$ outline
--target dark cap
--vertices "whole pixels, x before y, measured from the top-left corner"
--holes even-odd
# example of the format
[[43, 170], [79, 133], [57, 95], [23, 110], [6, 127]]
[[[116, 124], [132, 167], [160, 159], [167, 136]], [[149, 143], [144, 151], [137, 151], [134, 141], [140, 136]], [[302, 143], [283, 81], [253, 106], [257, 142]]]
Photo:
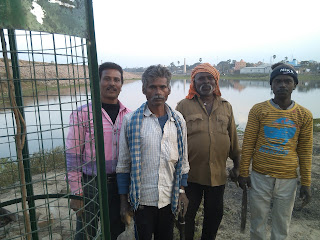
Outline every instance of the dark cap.
[[270, 86], [272, 83], [272, 81], [276, 76], [281, 75], [288, 75], [292, 77], [293, 77], [295, 84], [298, 84], [298, 77], [297, 73], [294, 69], [294, 68], [290, 66], [285, 64], [278, 65], [280, 66], [275, 67], [271, 73], [270, 78]]

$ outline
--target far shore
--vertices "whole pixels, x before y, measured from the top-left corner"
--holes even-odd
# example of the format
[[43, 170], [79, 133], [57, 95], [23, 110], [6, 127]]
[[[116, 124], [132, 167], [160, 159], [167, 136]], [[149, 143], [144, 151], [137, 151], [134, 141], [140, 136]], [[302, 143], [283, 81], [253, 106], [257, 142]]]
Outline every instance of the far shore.
[[[269, 74], [228, 74], [222, 75], [221, 73], [220, 78], [220, 79], [231, 80], [239, 80], [258, 81], [269, 81]], [[298, 74], [298, 79], [302, 81], [320, 81], [320, 74]], [[185, 79], [190, 80], [190, 74], [173, 74], [172, 76], [172, 80], [176, 80]], [[126, 78], [124, 79], [125, 83], [128, 83], [137, 80], [141, 80], [141, 78], [140, 73], [134, 73], [140, 77], [135, 76], [132, 78]]]
[[[252, 81], [256, 80], [259, 81], [263, 80], [268, 81], [270, 76], [269, 74], [221, 74], [220, 77], [220, 79], [231, 80], [248, 80]], [[298, 79], [302, 81], [320, 81], [320, 73], [318, 74], [300, 74], [298, 75]], [[172, 80], [181, 79], [190, 79], [190, 74], [174, 74], [173, 73]]]

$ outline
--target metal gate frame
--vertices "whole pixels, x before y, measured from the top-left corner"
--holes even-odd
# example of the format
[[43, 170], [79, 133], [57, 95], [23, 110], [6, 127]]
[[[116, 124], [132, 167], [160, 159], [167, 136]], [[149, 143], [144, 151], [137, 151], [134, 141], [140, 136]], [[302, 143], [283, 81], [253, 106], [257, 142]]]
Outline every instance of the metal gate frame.
[[[106, 176], [104, 154], [104, 144], [102, 119], [98, 67], [96, 44], [94, 26], [93, 11], [92, 0], [77, 0], [78, 4], [84, 4], [84, 8], [86, 13], [86, 33], [84, 34], [86, 39], [88, 62], [90, 85], [92, 100], [92, 107], [94, 123], [94, 132], [96, 156], [98, 185], [99, 193], [101, 232], [100, 239], [110, 239], [109, 211], [106, 203], [108, 203], [108, 197]], [[24, 107], [22, 97], [22, 92], [19, 67], [18, 53], [15, 34], [15, 29], [34, 30], [39, 31], [45, 31], [53, 33], [60, 33], [67, 34], [74, 29], [72, 24], [71, 28], [65, 27], [61, 22], [55, 26], [59, 29], [48, 27], [42, 30], [43, 26], [24, 21], [16, 23], [10, 14], [10, 8], [23, 9], [23, 2], [19, 0], [5, 1], [0, 4], [0, 19], [0, 28], [4, 29], [8, 29], [9, 42], [15, 91], [17, 106], [24, 118]], [[26, 140], [22, 151], [27, 194], [28, 209], [31, 225], [32, 239], [37, 240], [39, 239], [37, 230], [37, 226], [35, 210], [35, 199], [56, 198], [67, 197], [63, 194], [34, 195], [32, 180], [30, 169], [29, 154], [29, 148]], [[21, 202], [22, 198], [0, 203], [1, 207]], [[68, 198], [80, 199], [81, 197], [73, 195], [67, 195]], [[83, 37], [83, 32], [81, 32], [79, 37]], [[16, 12], [12, 14], [18, 14]]]

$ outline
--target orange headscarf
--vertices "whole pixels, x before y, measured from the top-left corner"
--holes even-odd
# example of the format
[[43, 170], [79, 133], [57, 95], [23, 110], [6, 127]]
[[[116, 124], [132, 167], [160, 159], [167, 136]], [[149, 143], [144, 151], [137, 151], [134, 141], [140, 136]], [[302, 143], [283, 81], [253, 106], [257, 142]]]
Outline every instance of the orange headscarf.
[[218, 70], [208, 63], [202, 63], [204, 64], [200, 64], [193, 69], [191, 75], [191, 82], [188, 95], [185, 97], [188, 99], [192, 99], [195, 95], [200, 96], [197, 92], [195, 88], [195, 82], [194, 84], [196, 74], [202, 72], [210, 73], [214, 78], [216, 83], [216, 87], [213, 93], [214, 95], [221, 96], [221, 94], [219, 86], [219, 81], [220, 75], [218, 71]]

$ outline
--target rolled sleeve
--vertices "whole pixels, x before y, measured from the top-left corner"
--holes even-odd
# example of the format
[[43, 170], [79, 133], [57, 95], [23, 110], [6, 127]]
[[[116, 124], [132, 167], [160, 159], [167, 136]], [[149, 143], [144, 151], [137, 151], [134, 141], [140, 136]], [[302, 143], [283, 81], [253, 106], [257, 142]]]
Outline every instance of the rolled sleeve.
[[127, 194], [129, 193], [130, 179], [130, 173], [118, 173], [117, 176], [118, 192], [120, 194]]

